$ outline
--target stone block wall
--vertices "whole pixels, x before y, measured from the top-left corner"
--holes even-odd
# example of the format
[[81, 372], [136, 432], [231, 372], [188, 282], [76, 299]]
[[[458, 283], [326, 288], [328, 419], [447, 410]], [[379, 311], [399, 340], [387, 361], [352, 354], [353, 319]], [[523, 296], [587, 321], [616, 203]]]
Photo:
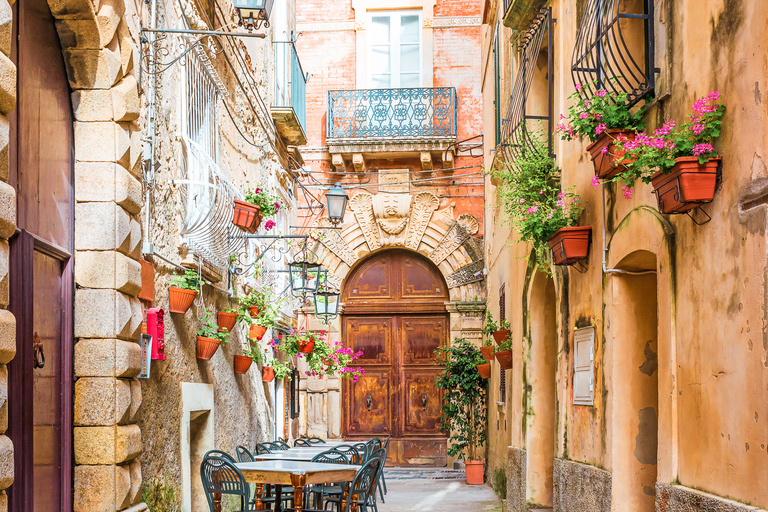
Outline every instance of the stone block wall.
[[14, 481], [14, 448], [10, 439], [6, 434], [8, 427], [8, 373], [6, 365], [14, 358], [16, 350], [16, 321], [14, 315], [7, 310], [9, 299], [9, 248], [8, 239], [14, 232], [16, 225], [16, 199], [15, 190], [7, 183], [9, 176], [9, 128], [8, 114], [15, 108], [16, 94], [16, 68], [10, 59], [12, 26], [12, 17], [11, 4], [6, 0], [0, 0], [0, 512], [6, 512], [7, 506], [6, 490]]
[[555, 458], [554, 463], [554, 494], [553, 499], [555, 512], [587, 511], [602, 512], [611, 512], [612, 477], [610, 472], [586, 464]]
[[678, 485], [669, 485], [656, 482], [656, 512], [695, 512], [699, 511], [720, 512], [740, 512], [761, 511], [762, 509], [716, 496], [693, 489]]
[[507, 494], [506, 507], [509, 512], [524, 512], [526, 509], [526, 486], [527, 464], [527, 455], [526, 450], [510, 446], [507, 450], [508, 454], [507, 459]]

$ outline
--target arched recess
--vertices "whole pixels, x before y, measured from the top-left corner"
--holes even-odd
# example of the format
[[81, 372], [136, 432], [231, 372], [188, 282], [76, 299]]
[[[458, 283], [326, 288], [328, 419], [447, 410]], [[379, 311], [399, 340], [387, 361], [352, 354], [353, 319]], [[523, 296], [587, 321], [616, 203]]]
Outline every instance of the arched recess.
[[345, 381], [343, 391], [343, 436], [348, 439], [392, 436], [388, 458], [395, 464], [444, 466], [446, 462], [446, 438], [439, 428], [442, 403], [439, 392], [434, 389], [434, 379], [442, 369], [434, 363], [434, 350], [448, 343], [449, 326], [445, 303], [448, 297], [447, 286], [433, 263], [417, 253], [400, 249], [393, 249], [375, 253], [352, 269], [342, 289], [342, 298], [345, 308], [342, 324], [342, 339], [347, 347], [364, 353], [357, 363], [365, 369], [365, 374], [356, 382]]
[[631, 510], [653, 510], [652, 498], [656, 481], [669, 483], [675, 479], [677, 472], [677, 438], [678, 434], [676, 377], [675, 306], [675, 231], [673, 226], [653, 208], [641, 207], [630, 212], [617, 226], [608, 245], [607, 258], [609, 273], [604, 280], [606, 347], [604, 357], [609, 364], [606, 370], [606, 387], [614, 392], [607, 406], [610, 455], [609, 467], [613, 473], [612, 495], [614, 502], [631, 504]]

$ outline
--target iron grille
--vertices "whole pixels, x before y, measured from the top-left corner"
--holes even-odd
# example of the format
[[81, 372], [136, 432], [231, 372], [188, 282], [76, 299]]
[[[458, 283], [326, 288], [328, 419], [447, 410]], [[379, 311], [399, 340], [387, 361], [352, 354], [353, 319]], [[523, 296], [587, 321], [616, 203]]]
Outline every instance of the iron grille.
[[[505, 284], [501, 284], [499, 291], [499, 320], [500, 324], [506, 320], [506, 303]], [[506, 371], [500, 367], [499, 398], [499, 402], [506, 402]]]
[[[553, 22], [551, 8], [543, 8], [533, 20], [529, 29], [521, 35], [517, 43], [518, 67], [506, 116], [502, 121], [502, 150], [506, 160], [511, 163], [518, 155], [535, 148], [533, 136], [537, 132], [545, 132], [547, 136], [548, 151], [550, 156], [554, 158], [552, 112], [553, 108]], [[529, 95], [531, 91], [538, 58], [542, 48], [545, 33], [547, 37], [547, 91], [546, 112], [530, 113]]]
[[328, 90], [328, 104], [327, 139], [400, 139], [404, 138], [423, 139], [438, 139], [455, 140], [457, 132], [457, 97], [455, 88], [451, 87], [431, 88], [369, 89], [361, 90]]
[[655, 60], [653, 0], [590, 0], [584, 13], [578, 31], [572, 61], [572, 76], [574, 84], [582, 84], [581, 95], [586, 98], [592, 96], [597, 89], [604, 88], [617, 93], [628, 93], [628, 104], [633, 105], [654, 91], [656, 70], [653, 65]]

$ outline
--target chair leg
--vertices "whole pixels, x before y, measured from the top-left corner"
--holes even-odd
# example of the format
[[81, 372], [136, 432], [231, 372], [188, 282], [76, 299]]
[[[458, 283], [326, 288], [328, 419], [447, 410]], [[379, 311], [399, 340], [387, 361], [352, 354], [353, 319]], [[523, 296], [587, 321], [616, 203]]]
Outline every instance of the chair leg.
[[[377, 488], [380, 494], [380, 498], [381, 496], [382, 503], [385, 503], [384, 496], [384, 492], [382, 489], [382, 482], [383, 478], [382, 478], [378, 480], [377, 484]], [[374, 489], [374, 496], [376, 492], [376, 489]]]

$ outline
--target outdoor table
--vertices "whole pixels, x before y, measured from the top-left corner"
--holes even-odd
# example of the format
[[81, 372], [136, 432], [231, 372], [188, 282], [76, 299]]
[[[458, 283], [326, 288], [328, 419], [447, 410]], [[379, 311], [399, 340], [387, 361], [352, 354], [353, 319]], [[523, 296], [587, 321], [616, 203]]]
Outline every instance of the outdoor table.
[[[256, 510], [263, 510], [262, 498], [265, 484], [271, 484], [276, 486], [275, 493], [276, 498], [275, 511], [281, 510], [281, 503], [279, 497], [282, 491], [282, 485], [294, 486], [294, 507], [296, 512], [301, 512], [303, 504], [303, 490], [306, 485], [342, 482], [351, 482], [362, 466], [282, 460], [270, 460], [257, 462], [237, 463], [236, 467], [240, 470], [248, 483], [256, 483]], [[349, 487], [345, 485], [342, 497], [342, 505], [345, 506]]]
[[320, 453], [322, 453], [329, 449], [314, 451], [316, 450], [298, 449], [292, 449], [266, 454], [256, 455], [258, 454], [252, 454], [255, 461], [269, 460], [277, 460], [300, 461], [308, 462]]

